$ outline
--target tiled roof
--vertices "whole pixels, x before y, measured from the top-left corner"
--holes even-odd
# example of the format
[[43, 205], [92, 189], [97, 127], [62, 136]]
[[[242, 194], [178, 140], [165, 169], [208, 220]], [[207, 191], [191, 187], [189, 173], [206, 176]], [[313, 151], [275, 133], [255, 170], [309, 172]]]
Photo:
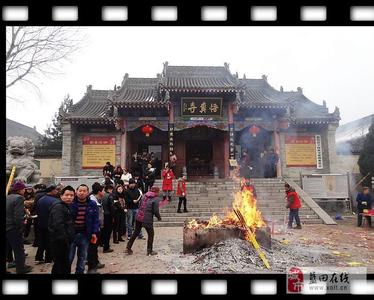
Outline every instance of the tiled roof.
[[289, 104], [289, 99], [294, 97], [294, 95], [287, 92], [281, 92], [274, 89], [269, 85], [265, 79], [240, 79], [240, 81], [245, 87], [243, 94], [239, 102], [240, 106], [244, 107], [257, 108], [286, 108]]
[[128, 75], [126, 74], [121, 87], [110, 95], [109, 98], [112, 103], [119, 107], [135, 107], [139, 106], [146, 107], [153, 107], [166, 106], [166, 101], [161, 100], [158, 94], [158, 90], [159, 78], [128, 78]]
[[33, 141], [34, 145], [36, 145], [40, 144], [42, 136], [35, 128], [32, 128], [12, 120], [8, 119], [6, 119], [6, 138], [13, 136], [22, 136], [28, 138], [29, 138]]
[[108, 98], [109, 90], [92, 90], [91, 87], [88, 87], [87, 91], [83, 98], [78, 102], [72, 106], [68, 109], [68, 113], [64, 114], [63, 117], [70, 120], [74, 123], [84, 121], [91, 124], [96, 123], [111, 123], [114, 121], [112, 119], [108, 118], [107, 114], [108, 104]]
[[289, 110], [292, 123], [308, 124], [336, 122], [340, 119], [338, 109], [333, 113], [329, 113], [325, 105], [318, 105], [307, 98], [298, 87], [298, 91], [279, 91], [273, 88], [267, 81], [266, 75], [261, 79], [240, 79], [232, 75], [227, 64], [223, 66], [170, 66], [165, 62], [162, 74], [155, 78], [131, 78], [126, 74], [120, 87], [113, 90], [94, 90], [89, 86], [85, 95], [81, 100], [70, 108], [64, 117], [76, 122], [113, 123], [115, 117], [109, 117], [108, 109], [114, 106], [118, 108], [146, 108], [167, 107], [169, 99], [163, 97], [163, 91], [214, 92], [235, 92], [238, 98], [236, 99], [239, 107], [248, 108], [280, 108]]
[[303, 95], [299, 95], [301, 96], [291, 102], [293, 111], [292, 116], [294, 123], [303, 124], [321, 124], [325, 123], [336, 122], [340, 120], [339, 112], [337, 109], [332, 113], [328, 113], [328, 108], [322, 105], [318, 105]]
[[193, 91], [228, 92], [234, 92], [241, 89], [238, 80], [230, 72], [227, 64], [223, 67], [219, 66], [169, 66], [167, 63], [164, 67], [162, 82], [162, 89], [173, 91]]

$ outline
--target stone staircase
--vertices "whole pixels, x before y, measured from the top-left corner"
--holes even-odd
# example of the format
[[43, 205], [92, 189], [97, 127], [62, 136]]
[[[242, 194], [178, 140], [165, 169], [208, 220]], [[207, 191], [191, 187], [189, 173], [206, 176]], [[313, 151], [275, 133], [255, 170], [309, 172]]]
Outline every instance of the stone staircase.
[[[174, 227], [183, 226], [185, 219], [202, 219], [209, 220], [214, 213], [220, 216], [225, 215], [225, 209], [232, 207], [233, 195], [239, 188], [239, 184], [231, 180], [208, 180], [204, 182], [187, 182], [187, 205], [188, 213], [177, 213], [178, 199], [174, 194], [171, 202], [160, 210], [162, 218], [162, 222], [155, 222], [154, 225], [159, 227], [164, 226]], [[279, 224], [283, 224], [284, 217], [286, 212], [288, 217], [288, 211], [285, 207], [284, 192], [284, 181], [280, 179], [253, 179], [257, 194], [257, 204], [265, 220], [270, 221], [275, 221]], [[302, 223], [309, 224], [324, 223], [315, 212], [303, 203], [302, 207], [299, 213]], [[156, 180], [155, 185], [161, 188], [162, 180]], [[176, 181], [174, 181], [174, 191], [176, 191]]]
[[[283, 224], [285, 215], [288, 221], [288, 214], [289, 210], [284, 207], [286, 203], [284, 186], [285, 182], [281, 179], [275, 178], [273, 179], [252, 179], [257, 193], [257, 205], [263, 216], [265, 220], [270, 221], [275, 221], [279, 224]], [[323, 222], [315, 212], [302, 201], [302, 206], [299, 211], [299, 215], [302, 223], [307, 224], [322, 224]]]

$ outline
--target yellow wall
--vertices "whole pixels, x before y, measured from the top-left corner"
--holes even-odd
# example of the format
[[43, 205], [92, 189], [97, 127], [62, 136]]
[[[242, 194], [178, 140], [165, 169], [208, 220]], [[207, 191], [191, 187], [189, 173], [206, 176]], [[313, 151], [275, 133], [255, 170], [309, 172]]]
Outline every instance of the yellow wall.
[[39, 158], [35, 160], [38, 160], [40, 163], [40, 167], [41, 177], [61, 176], [62, 159], [60, 158], [57, 159], [53, 158]]

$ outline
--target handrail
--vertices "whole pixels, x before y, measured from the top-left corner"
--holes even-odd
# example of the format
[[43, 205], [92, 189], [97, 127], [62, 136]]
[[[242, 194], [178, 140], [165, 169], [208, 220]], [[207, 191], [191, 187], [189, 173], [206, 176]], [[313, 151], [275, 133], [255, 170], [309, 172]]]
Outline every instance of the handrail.
[[322, 219], [325, 224], [330, 225], [337, 225], [337, 223], [319, 206], [305, 191], [300, 188], [300, 186], [291, 179], [287, 177], [283, 177], [283, 180], [287, 183], [293, 188], [294, 188], [297, 193], [302, 200]]

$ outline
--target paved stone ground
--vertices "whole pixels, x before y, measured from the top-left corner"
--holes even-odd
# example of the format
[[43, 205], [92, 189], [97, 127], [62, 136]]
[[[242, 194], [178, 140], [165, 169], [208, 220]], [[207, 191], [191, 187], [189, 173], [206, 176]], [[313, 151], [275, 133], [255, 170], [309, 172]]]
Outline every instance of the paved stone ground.
[[[332, 263], [336, 266], [348, 266], [353, 263], [358, 263], [362, 266], [366, 266], [369, 273], [374, 273], [374, 229], [355, 227], [356, 219], [352, 217], [345, 217], [343, 221], [339, 221], [338, 225], [305, 225], [302, 230], [292, 230], [282, 234], [274, 235], [274, 238], [284, 243], [285, 247], [295, 245], [305, 248], [305, 252], [311, 247], [325, 253], [331, 254], [328, 263]], [[112, 244], [112, 248], [116, 251], [106, 254], [102, 254], [102, 248], [99, 248], [99, 257], [101, 262], [105, 264], [105, 268], [101, 269], [100, 273], [120, 274], [129, 273], [196, 273], [191, 263], [196, 259], [196, 256], [191, 254], [187, 255], [182, 255], [182, 228], [164, 227], [155, 227], [155, 237], [154, 250], [158, 251], [158, 255], [154, 256], [146, 256], [146, 240], [136, 240], [133, 247], [134, 253], [131, 257], [124, 253], [126, 242], [118, 244]], [[25, 245], [26, 252], [29, 254], [26, 263], [34, 267], [33, 273], [50, 273], [51, 265], [34, 265], [34, 258], [36, 250], [30, 245]], [[75, 261], [71, 270], [75, 272]], [[14, 268], [9, 270], [14, 273]], [[333, 261], [330, 260], [333, 255]]]

